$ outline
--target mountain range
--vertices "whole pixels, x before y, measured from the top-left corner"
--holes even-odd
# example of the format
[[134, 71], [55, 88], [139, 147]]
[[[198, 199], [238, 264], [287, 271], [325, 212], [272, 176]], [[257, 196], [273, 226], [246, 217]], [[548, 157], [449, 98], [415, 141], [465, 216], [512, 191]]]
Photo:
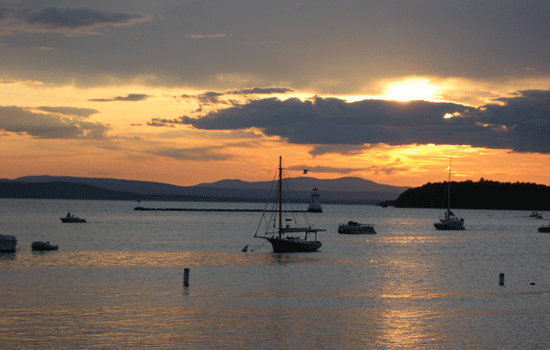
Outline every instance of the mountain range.
[[[179, 186], [156, 182], [102, 178], [69, 177], [65, 176], [25, 176], [13, 180], [5, 179], [0, 179], [0, 198], [35, 198], [68, 199], [149, 200], [162, 201], [250, 201], [255, 202], [271, 200], [275, 182], [247, 182], [239, 180], [224, 180], [212, 183], [205, 183], [192, 186]], [[382, 201], [395, 199], [410, 187], [399, 187], [381, 184], [360, 178], [348, 177], [331, 180], [323, 180], [310, 177], [298, 177], [284, 180], [296, 200], [304, 202], [309, 200], [312, 189], [316, 187], [321, 195], [321, 201], [325, 203], [357, 203], [374, 204]]]

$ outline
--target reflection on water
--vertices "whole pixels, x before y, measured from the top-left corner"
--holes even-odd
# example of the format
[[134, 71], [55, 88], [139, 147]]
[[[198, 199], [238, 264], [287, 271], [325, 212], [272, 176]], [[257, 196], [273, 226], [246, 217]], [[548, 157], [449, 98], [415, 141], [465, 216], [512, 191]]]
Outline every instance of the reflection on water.
[[[520, 212], [478, 211], [460, 211], [467, 220], [467, 230], [460, 232], [438, 232], [432, 227], [439, 211], [384, 209], [367, 206], [325, 206], [325, 213], [315, 216], [316, 226], [328, 229], [320, 238], [324, 247], [317, 253], [275, 254], [267, 247], [256, 247], [248, 253], [241, 252], [243, 245], [255, 243], [252, 238], [259, 217], [250, 213], [137, 213], [132, 210], [136, 203], [89, 201], [52, 201], [47, 207], [44, 201], [0, 201], [0, 232], [17, 235], [19, 250], [14, 254], [0, 254], [0, 343], [6, 349], [67, 348], [206, 349], [210, 348], [267, 349], [361, 349], [444, 348], [457, 349], [546, 348], [550, 346], [547, 335], [550, 330], [550, 277], [547, 272], [550, 238], [535, 231], [538, 226]], [[337, 223], [346, 220], [374, 223], [378, 234], [359, 236], [336, 234]], [[69, 209], [90, 220], [88, 224], [80, 226], [62, 225], [57, 218]], [[30, 243], [35, 240], [48, 240], [61, 246], [59, 251], [31, 252]], [[183, 268], [190, 268], [190, 286], [183, 287]], [[506, 272], [506, 285], [498, 286], [498, 275]], [[202, 203], [206, 208], [236, 205]]]
[[119, 268], [142, 267], [168, 267], [179, 266], [192, 267], [196, 266], [207, 267], [215, 266], [219, 267], [228, 266], [279, 265], [289, 264], [294, 265], [328, 263], [328, 260], [321, 257], [315, 257], [315, 253], [307, 255], [266, 253], [258, 254], [228, 253], [196, 252], [132, 252], [124, 251], [102, 252], [98, 251], [86, 252], [44, 251], [22, 251], [15, 254], [0, 254], [0, 267], [2, 260], [10, 260], [9, 268], [16, 269], [55, 268]]

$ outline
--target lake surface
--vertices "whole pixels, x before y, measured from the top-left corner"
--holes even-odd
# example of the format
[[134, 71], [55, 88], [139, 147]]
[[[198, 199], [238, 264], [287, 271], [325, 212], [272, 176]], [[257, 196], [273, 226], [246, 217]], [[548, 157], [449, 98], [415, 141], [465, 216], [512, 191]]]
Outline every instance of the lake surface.
[[[0, 199], [0, 233], [17, 236], [19, 249], [13, 254], [0, 254], [0, 347], [7, 349], [92, 349], [96, 348], [171, 349], [499, 349], [507, 348], [550, 349], [550, 234], [540, 233], [536, 229], [550, 221], [530, 218], [529, 211], [455, 210], [455, 214], [465, 218], [466, 231], [437, 231], [433, 226], [443, 210], [383, 208], [365, 205], [324, 205], [324, 213], [307, 215], [313, 227], [328, 229], [318, 235], [324, 245], [319, 252], [274, 254], [265, 242], [253, 238], [262, 214], [253, 212], [134, 211], [137, 202], [116, 201], [23, 200]], [[145, 207], [263, 209], [262, 204], [230, 203], [149, 202], [140, 204]], [[377, 235], [338, 235], [337, 224], [349, 220], [374, 224]], [[59, 251], [31, 252], [31, 243], [38, 240], [60, 245]], [[63, 224], [60, 220], [68, 211], [87, 220], [86, 224]], [[183, 287], [183, 268], [190, 268], [190, 286]], [[505, 285], [499, 286], [499, 273], [505, 273]], [[248, 243], [248, 253], [240, 251]]]

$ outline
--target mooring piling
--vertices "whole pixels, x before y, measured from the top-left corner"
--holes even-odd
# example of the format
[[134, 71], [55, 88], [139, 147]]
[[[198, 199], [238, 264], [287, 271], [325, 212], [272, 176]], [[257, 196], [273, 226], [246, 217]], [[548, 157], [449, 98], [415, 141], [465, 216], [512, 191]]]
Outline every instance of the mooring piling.
[[189, 268], [184, 268], [183, 285], [184, 287], [188, 287], [189, 285]]

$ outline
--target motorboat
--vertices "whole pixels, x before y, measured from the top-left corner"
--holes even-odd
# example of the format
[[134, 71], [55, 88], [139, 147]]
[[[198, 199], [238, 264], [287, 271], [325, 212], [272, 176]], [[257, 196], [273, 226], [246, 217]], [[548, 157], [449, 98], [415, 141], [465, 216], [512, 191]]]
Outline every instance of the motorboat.
[[341, 234], [376, 234], [376, 232], [372, 224], [363, 224], [356, 222], [352, 221], [348, 221], [348, 223], [340, 223], [338, 227], [338, 233]]
[[48, 242], [36, 241], [31, 244], [32, 251], [45, 251], [58, 250], [58, 245], [53, 245]]
[[[310, 226], [295, 227], [291, 227], [292, 222], [297, 223], [297, 217], [293, 214], [297, 211], [287, 211], [283, 209], [283, 179], [282, 157], [279, 157], [277, 201], [276, 200], [277, 210], [264, 210], [260, 223], [254, 237], [265, 239], [270, 242], [275, 253], [298, 252], [311, 252], [316, 251], [322, 246], [321, 242], [317, 240], [317, 233], [321, 231], [327, 231], [324, 229], [315, 229]], [[267, 229], [264, 235], [258, 235], [258, 231], [262, 225], [262, 222], [266, 224]], [[304, 234], [303, 237], [299, 235], [294, 234]], [[313, 239], [310, 238], [313, 234]]]
[[61, 217], [60, 220], [64, 223], [86, 223], [86, 220], [78, 217], [73, 214], [72, 216], [69, 211], [65, 217]]
[[550, 233], [550, 225], [546, 225], [548, 226], [542, 226], [538, 228], [538, 232]]
[[447, 189], [447, 209], [444, 213], [443, 218], [440, 218], [440, 222], [433, 224], [437, 230], [464, 230], [464, 219], [456, 216], [450, 209], [450, 197], [451, 175], [451, 161], [450, 159], [449, 172], [449, 177]]
[[16, 248], [17, 240], [15, 236], [11, 235], [4, 235], [0, 234], [0, 251], [3, 252], [15, 252]]

